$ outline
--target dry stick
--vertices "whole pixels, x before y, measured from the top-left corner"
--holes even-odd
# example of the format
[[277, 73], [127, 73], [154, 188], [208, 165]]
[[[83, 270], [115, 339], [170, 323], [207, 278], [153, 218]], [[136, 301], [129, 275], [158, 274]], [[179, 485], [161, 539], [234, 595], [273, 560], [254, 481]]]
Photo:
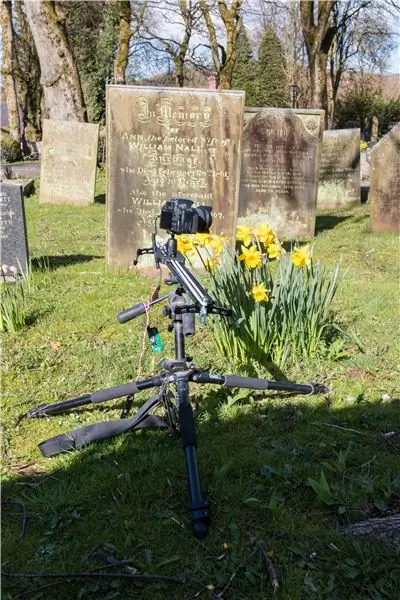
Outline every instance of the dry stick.
[[24, 535], [25, 531], [26, 521], [26, 509], [25, 504], [19, 501], [8, 501], [2, 500], [1, 502], [2, 506], [4, 504], [13, 504], [17, 505], [22, 506], [23, 511], [22, 522], [20, 537], [19, 539], [22, 539]]
[[131, 574], [121, 573], [80, 572], [76, 572], [58, 573], [54, 572], [40, 573], [28, 573], [6, 572], [1, 572], [0, 575], [6, 578], [53, 578], [62, 579], [83, 578], [106, 579], [115, 578], [150, 582], [152, 581], [156, 581], [176, 583], [184, 583], [187, 581], [182, 578], [171, 576], [154, 575], [142, 573]]
[[269, 574], [274, 593], [278, 590], [279, 586], [279, 582], [274, 562], [273, 561], [268, 554], [268, 551], [265, 545], [261, 544], [260, 547], [261, 552], [266, 564], [267, 569]]
[[311, 422], [311, 424], [316, 425], [321, 425], [342, 430], [351, 432], [355, 433], [359, 435], [367, 436], [368, 435], [366, 432], [362, 432], [351, 428], [347, 428], [345, 427], [323, 422]]

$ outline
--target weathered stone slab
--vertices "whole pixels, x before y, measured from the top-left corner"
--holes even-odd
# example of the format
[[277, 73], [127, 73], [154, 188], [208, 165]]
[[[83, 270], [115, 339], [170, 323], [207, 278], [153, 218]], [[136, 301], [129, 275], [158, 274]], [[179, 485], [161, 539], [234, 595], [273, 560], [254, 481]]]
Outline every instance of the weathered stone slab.
[[41, 162], [40, 195], [40, 203], [60, 203], [80, 205], [91, 204], [94, 200], [99, 126], [95, 124], [81, 123], [69, 121], [58, 121], [43, 119], [43, 132]]
[[317, 209], [345, 209], [360, 203], [360, 129], [343, 129], [341, 130], [328, 130], [323, 133], [322, 149], [320, 163]]
[[306, 237], [314, 235], [319, 166], [320, 146], [322, 137], [324, 111], [309, 110], [263, 108], [245, 126], [244, 131], [239, 209], [239, 221], [252, 225], [267, 222], [283, 237]]
[[25, 274], [28, 270], [28, 248], [23, 193], [22, 186], [11, 184], [2, 183], [0, 193], [0, 236], [1, 240], [0, 251], [0, 263], [3, 275], [11, 274], [15, 268], [17, 273]]
[[[137, 248], [151, 245], [151, 236], [162, 205], [172, 197], [186, 197], [198, 203], [213, 206], [213, 232], [232, 235], [236, 224], [239, 188], [241, 145], [244, 100], [244, 92], [111, 85], [107, 91], [107, 234], [108, 264], [110, 268], [129, 268]], [[144, 267], [155, 264], [153, 258], [144, 256], [139, 265]]]
[[34, 180], [32, 179], [4, 179], [3, 182], [4, 184], [12, 186], [18, 186], [16, 187], [22, 186], [23, 195], [26, 196], [30, 196], [34, 191], [35, 187]]
[[370, 171], [370, 189], [369, 196], [371, 204], [371, 230], [374, 232], [400, 232], [400, 123], [397, 123], [373, 148], [369, 153]]

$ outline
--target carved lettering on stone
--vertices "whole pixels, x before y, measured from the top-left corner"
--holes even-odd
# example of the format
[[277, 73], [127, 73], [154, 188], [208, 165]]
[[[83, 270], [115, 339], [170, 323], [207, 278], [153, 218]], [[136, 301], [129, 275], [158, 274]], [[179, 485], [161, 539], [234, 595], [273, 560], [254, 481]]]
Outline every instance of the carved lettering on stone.
[[[244, 93], [240, 92], [111, 85], [107, 91], [107, 214], [107, 242], [108, 262], [109, 268], [129, 268], [137, 248], [151, 246], [151, 236], [162, 205], [172, 197], [187, 197], [199, 205], [211, 205], [213, 209], [213, 232], [231, 235], [236, 225], [239, 185], [241, 143], [244, 101]], [[144, 257], [138, 266], [154, 265], [154, 258]]]
[[246, 123], [244, 130], [239, 211], [240, 222], [254, 225], [267, 221], [282, 237], [302, 237], [314, 235], [320, 148], [324, 111], [263, 108]]

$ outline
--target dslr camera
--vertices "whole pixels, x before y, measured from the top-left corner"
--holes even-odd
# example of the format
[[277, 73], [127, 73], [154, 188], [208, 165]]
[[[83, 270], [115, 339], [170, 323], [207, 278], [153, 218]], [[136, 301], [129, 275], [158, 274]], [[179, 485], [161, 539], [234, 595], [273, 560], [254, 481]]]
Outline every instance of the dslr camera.
[[211, 213], [212, 207], [208, 206], [203, 206], [193, 207], [193, 201], [183, 198], [171, 198], [171, 200], [167, 201], [161, 209], [160, 220], [159, 227], [171, 233], [176, 234], [184, 234], [209, 233], [212, 222], [212, 218]]

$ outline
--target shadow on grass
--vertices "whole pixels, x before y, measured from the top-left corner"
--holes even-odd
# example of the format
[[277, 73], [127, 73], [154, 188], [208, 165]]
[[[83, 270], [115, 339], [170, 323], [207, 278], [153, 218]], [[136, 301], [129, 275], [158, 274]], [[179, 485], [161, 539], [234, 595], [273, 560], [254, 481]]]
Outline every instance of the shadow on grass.
[[346, 215], [321, 214], [316, 216], [315, 235], [334, 228], [341, 223], [350, 218], [350, 216]]
[[46, 255], [35, 257], [31, 259], [31, 265], [33, 270], [40, 270], [44, 271], [49, 270], [55, 270], [59, 268], [66, 267], [78, 263], [83, 263], [92, 261], [92, 260], [104, 258], [103, 256], [93, 255], [75, 254], [77, 255], [62, 255], [56, 256]]
[[[187, 498], [185, 459], [179, 442], [158, 431], [131, 432], [106, 442], [94, 444], [73, 455], [50, 459], [48, 474], [28, 477], [16, 475], [3, 483], [4, 518], [3, 541], [3, 571], [26, 572], [103, 571], [104, 563], [94, 550], [106, 549], [121, 559], [131, 557], [136, 570], [168, 575], [187, 574], [187, 583], [179, 586], [156, 583], [139, 584], [117, 580], [94, 580], [55, 579], [58, 600], [83, 597], [87, 600], [130, 597], [135, 591], [141, 599], [186, 598], [213, 598], [205, 586], [212, 583], [219, 593], [229, 582], [229, 594], [223, 598], [273, 598], [267, 574], [259, 566], [244, 577], [240, 566], [248, 554], [251, 535], [268, 542], [285, 589], [283, 598], [325, 598], [329, 592], [327, 582], [334, 580], [337, 597], [379, 597], [386, 599], [398, 597], [397, 580], [389, 577], [398, 562], [392, 547], [361, 539], [356, 544], [338, 535], [340, 525], [393, 513], [400, 496], [397, 465], [400, 445], [384, 435], [393, 430], [398, 413], [397, 403], [348, 405], [332, 411], [328, 401], [298, 397], [286, 402], [284, 394], [269, 394], [228, 407], [222, 389], [207, 395], [207, 409], [200, 400], [197, 412], [198, 464], [203, 491], [212, 504], [212, 527], [204, 543], [197, 543], [192, 536], [186, 510]], [[21, 597], [50, 598], [49, 587], [40, 595], [40, 587], [31, 580], [2, 578], [3, 592], [9, 591], [11, 600]], [[37, 443], [52, 435], [49, 423], [59, 421], [60, 415], [44, 422]], [[25, 420], [20, 435], [32, 436], [34, 422]], [[72, 416], [63, 422], [63, 431], [79, 426]], [[308, 570], [312, 569], [312, 587], [321, 593], [315, 596], [307, 587]], [[228, 544], [227, 558], [220, 558], [224, 541]], [[321, 480], [321, 470], [328, 484]], [[231, 576], [240, 571], [241, 577]]]
[[105, 193], [100, 193], [102, 194], [97, 194], [95, 197], [94, 202], [100, 204], [105, 204], [106, 200], [106, 198]]

